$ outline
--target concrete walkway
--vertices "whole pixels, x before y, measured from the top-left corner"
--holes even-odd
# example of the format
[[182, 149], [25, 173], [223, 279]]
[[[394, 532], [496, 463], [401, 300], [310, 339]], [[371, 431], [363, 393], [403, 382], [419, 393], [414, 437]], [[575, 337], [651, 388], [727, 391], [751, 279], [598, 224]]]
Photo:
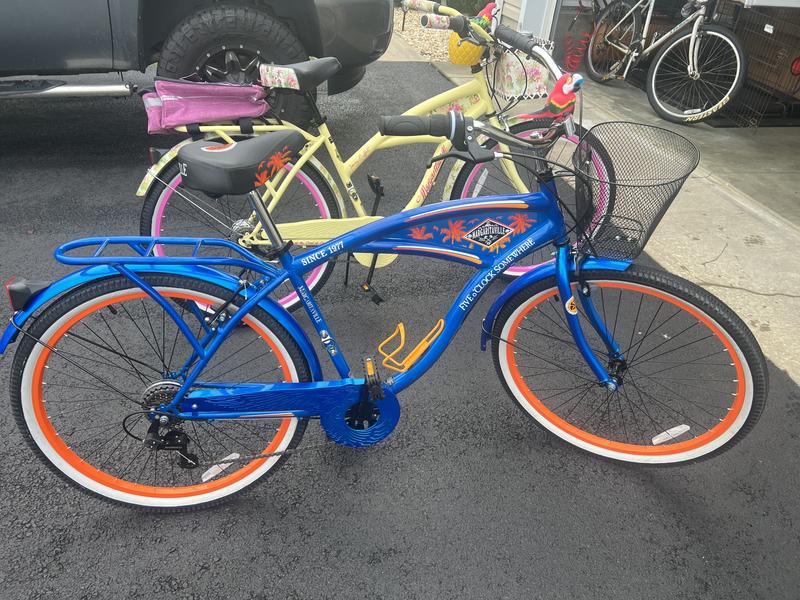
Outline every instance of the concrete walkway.
[[615, 119], [631, 120], [666, 127], [689, 138], [701, 149], [701, 164], [686, 184], [649, 243], [646, 252], [664, 267], [712, 291], [742, 316], [754, 332], [767, 356], [796, 382], [800, 381], [800, 349], [795, 342], [793, 332], [800, 331], [800, 272], [795, 261], [800, 240], [800, 131], [792, 128], [770, 128], [755, 132], [741, 129], [715, 129], [703, 124], [690, 127], [668, 124], [654, 114], [643, 92], [628, 86], [624, 89], [588, 84], [585, 95], [585, 125]]
[[393, 35], [390, 45], [386, 52], [381, 56], [380, 61], [396, 62], [400, 61], [417, 62], [427, 62], [427, 60], [423, 57], [404, 39], [399, 35]]
[[[766, 128], [756, 131], [737, 129], [715, 129], [706, 125], [676, 126], [660, 120], [651, 109], [644, 93], [627, 85], [600, 86], [589, 81], [585, 87], [584, 126], [610, 120], [631, 120], [669, 128], [691, 139], [701, 149], [701, 164], [685, 186], [647, 247], [648, 254], [665, 268], [707, 288], [733, 308], [751, 327], [768, 357], [796, 382], [800, 382], [800, 347], [795, 342], [793, 332], [800, 331], [800, 272], [795, 261], [800, 242], [800, 131], [793, 128]], [[399, 36], [395, 36], [384, 60], [426, 61]], [[467, 68], [437, 62], [432, 65], [454, 83], [459, 85], [470, 78]]]

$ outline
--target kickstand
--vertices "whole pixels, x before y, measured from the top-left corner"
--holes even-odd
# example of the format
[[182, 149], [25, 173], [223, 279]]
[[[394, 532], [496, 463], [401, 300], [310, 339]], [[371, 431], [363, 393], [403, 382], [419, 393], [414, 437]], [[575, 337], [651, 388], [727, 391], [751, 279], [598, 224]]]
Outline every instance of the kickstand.
[[371, 294], [370, 299], [376, 304], [381, 304], [384, 300], [377, 291], [373, 288], [371, 284], [375, 269], [378, 255], [377, 254], [373, 256], [366, 280], [361, 286], [362, 291], [366, 293]]
[[[374, 254], [372, 258], [369, 269], [366, 281], [361, 286], [362, 291], [371, 295], [370, 298], [375, 304], [381, 304], [384, 300], [376, 290], [371, 286], [376, 266], [378, 254]], [[380, 202], [384, 194], [384, 189], [380, 180], [376, 175], [367, 175], [368, 184], [376, 196], [372, 207], [371, 216], [376, 216]]]
[[353, 253], [347, 253], [346, 256], [345, 274], [344, 283], [345, 288], [349, 283], [351, 261], [353, 258]]

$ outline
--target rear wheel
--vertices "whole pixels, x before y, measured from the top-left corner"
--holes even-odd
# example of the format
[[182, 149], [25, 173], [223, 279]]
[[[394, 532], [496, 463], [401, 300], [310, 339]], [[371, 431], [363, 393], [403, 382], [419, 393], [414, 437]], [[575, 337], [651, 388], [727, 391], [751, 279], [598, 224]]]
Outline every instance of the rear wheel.
[[622, 61], [627, 55], [624, 49], [631, 46], [640, 37], [642, 29], [640, 13], [638, 9], [632, 12], [633, 4], [626, 1], [617, 1], [611, 3], [600, 12], [585, 55], [585, 62], [588, 76], [593, 80], [602, 83], [614, 78], [625, 70]]
[[623, 352], [625, 361], [611, 361], [604, 344], [589, 323], [579, 301], [579, 316], [590, 346], [621, 383], [613, 392], [599, 385], [568, 332], [563, 305], [553, 278], [541, 281], [516, 295], [501, 310], [492, 328], [495, 368], [512, 398], [540, 425], [571, 444], [598, 455], [624, 461], [656, 464], [686, 462], [709, 457], [733, 446], [751, 430], [763, 412], [767, 391], [766, 362], [754, 337], [737, 315], [711, 294], [671, 274], [636, 266], [624, 272], [584, 271], [581, 277], [588, 283], [594, 305]]
[[[287, 456], [280, 454], [261, 459], [247, 458], [254, 455], [287, 451], [298, 445], [306, 426], [306, 420], [296, 418], [199, 421], [187, 420], [159, 428], [158, 434], [173, 442], [173, 449], [151, 449], [143, 442], [152, 422], [147, 412], [172, 398], [182, 383], [181, 367], [192, 355], [192, 347], [159, 305], [125, 278], [118, 277], [92, 283], [61, 298], [40, 315], [20, 342], [12, 367], [11, 380], [12, 412], [21, 430], [38, 455], [64, 479], [104, 499], [160, 511], [192, 509], [214, 505], [247, 488], [278, 467]], [[310, 381], [310, 370], [301, 350], [288, 332], [263, 310], [255, 308], [231, 334], [201, 374], [199, 381], [254, 382]], [[146, 277], [198, 335], [202, 330], [204, 313], [192, 308], [198, 305], [217, 307], [230, 298], [231, 292], [202, 281], [175, 276], [155, 275]]]
[[[227, 196], [211, 197], [199, 191], [183, 187], [178, 165], [176, 160], [160, 173], [145, 198], [140, 219], [140, 235], [159, 237], [200, 237], [223, 238], [236, 242], [244, 232], [252, 230], [256, 223], [247, 196]], [[340, 214], [333, 192], [322, 176], [306, 162], [270, 214], [276, 223], [339, 218]], [[332, 273], [334, 262], [330, 261], [305, 274], [307, 287], [313, 292], [320, 290]], [[299, 306], [299, 298], [289, 282], [285, 282], [274, 293], [280, 304], [289, 310]], [[168, 247], [156, 247], [156, 253], [166, 252]], [[289, 163], [285, 168], [287, 172], [293, 167]], [[215, 255], [221, 251], [217, 247]]]
[[689, 75], [689, 59], [691, 44], [691, 30], [686, 31], [667, 42], [652, 61], [647, 78], [647, 94], [652, 107], [663, 118], [674, 123], [687, 123], [703, 121], [721, 110], [741, 89], [747, 74], [745, 53], [737, 37], [725, 28], [714, 25], [704, 25], [699, 28], [694, 50], [695, 56], [696, 74]]

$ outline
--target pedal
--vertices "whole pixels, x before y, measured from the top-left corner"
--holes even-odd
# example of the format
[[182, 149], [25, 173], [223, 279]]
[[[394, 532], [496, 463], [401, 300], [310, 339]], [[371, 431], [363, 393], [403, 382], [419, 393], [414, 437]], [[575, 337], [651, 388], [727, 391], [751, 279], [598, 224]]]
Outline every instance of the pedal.
[[385, 301], [382, 296], [373, 288], [369, 282], [365, 282], [360, 286], [363, 292], [370, 294], [370, 300], [377, 305]]
[[370, 356], [364, 359], [365, 375], [365, 382], [370, 398], [374, 400], [380, 400], [384, 398], [384, 391], [382, 386], [380, 377], [373, 360]]

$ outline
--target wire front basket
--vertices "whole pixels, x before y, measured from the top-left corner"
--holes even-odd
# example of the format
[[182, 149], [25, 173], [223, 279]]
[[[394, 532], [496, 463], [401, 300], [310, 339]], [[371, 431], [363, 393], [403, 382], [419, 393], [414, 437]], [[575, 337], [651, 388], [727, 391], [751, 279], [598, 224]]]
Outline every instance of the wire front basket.
[[579, 232], [578, 248], [583, 253], [614, 260], [632, 260], [642, 252], [648, 240], [686, 180], [699, 163], [700, 154], [696, 146], [681, 135], [659, 127], [629, 122], [606, 122], [594, 126], [585, 133], [571, 159], [576, 172], [575, 188], [577, 228]]

